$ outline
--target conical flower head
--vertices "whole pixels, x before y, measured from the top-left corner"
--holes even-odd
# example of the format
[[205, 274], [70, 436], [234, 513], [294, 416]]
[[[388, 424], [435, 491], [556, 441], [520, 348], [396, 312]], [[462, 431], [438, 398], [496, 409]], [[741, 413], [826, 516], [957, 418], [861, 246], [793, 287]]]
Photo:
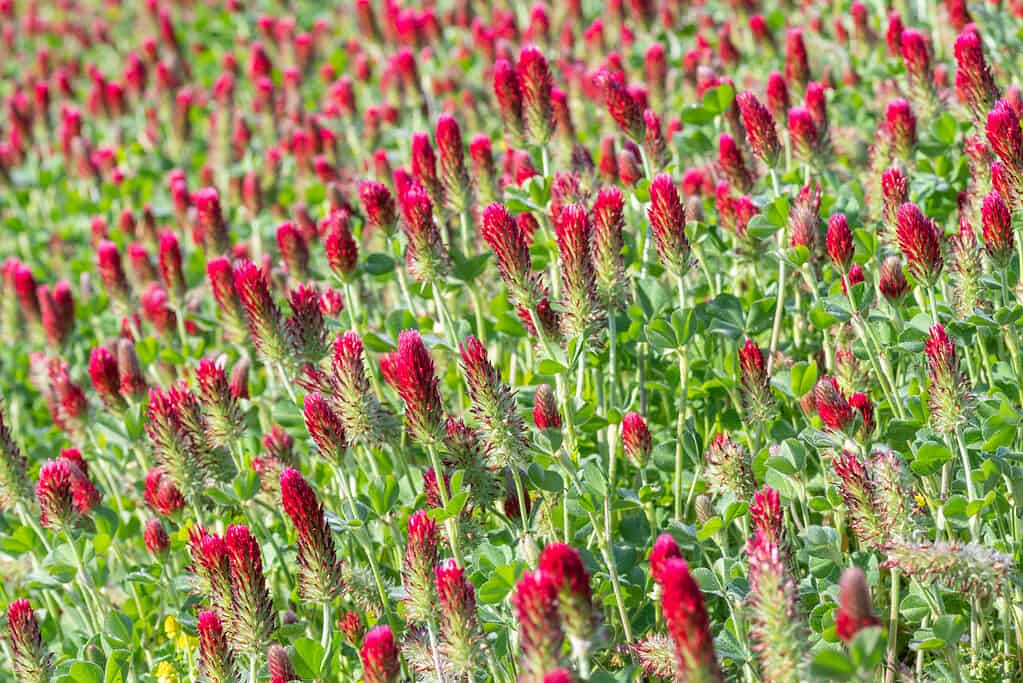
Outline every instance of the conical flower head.
[[82, 513], [76, 504], [74, 492], [75, 478], [74, 465], [65, 459], [47, 461], [41, 468], [36, 488], [36, 496], [41, 511], [40, 524], [45, 527], [49, 527], [59, 530], [71, 528], [77, 525], [81, 518]]
[[289, 358], [293, 362], [318, 363], [327, 352], [329, 346], [324, 311], [324, 298], [319, 289], [313, 284], [298, 284], [288, 292], [288, 302], [291, 314], [285, 322], [285, 340], [288, 344]]
[[645, 125], [642, 114], [643, 110], [617, 75], [606, 71], [600, 71], [597, 76], [595, 83], [602, 93], [608, 112], [626, 136], [634, 142], [638, 143], [642, 142], [645, 136]]
[[832, 430], [843, 431], [851, 425], [854, 419], [853, 410], [848, 401], [842, 394], [835, 379], [824, 375], [816, 384], [813, 393], [814, 401], [818, 414], [825, 426]]
[[317, 392], [309, 392], [304, 398], [303, 411], [306, 427], [320, 455], [329, 461], [335, 463], [340, 463], [348, 446], [347, 437], [341, 420], [324, 397]]
[[278, 644], [271, 644], [267, 651], [267, 667], [271, 683], [287, 683], [300, 680], [296, 672], [286, 649]]
[[260, 651], [265, 646], [276, 627], [273, 605], [264, 577], [261, 553], [258, 542], [245, 525], [232, 525], [227, 528], [224, 539], [228, 559], [231, 591], [231, 607], [229, 617], [231, 637], [234, 645], [241, 652], [254, 653]]
[[730, 184], [740, 193], [747, 193], [751, 191], [753, 186], [753, 178], [746, 164], [741, 150], [733, 137], [726, 133], [722, 133], [719, 138], [718, 147], [718, 165]]
[[900, 248], [907, 262], [910, 272], [925, 286], [929, 287], [935, 285], [944, 265], [941, 246], [942, 233], [934, 221], [924, 216], [915, 204], [906, 203], [899, 207], [897, 218], [897, 236]]
[[[324, 238], [324, 248], [331, 271], [343, 281], [348, 283], [355, 276], [358, 263], [359, 249], [346, 220], [345, 222], [331, 222]], [[394, 226], [393, 220], [389, 225]]]
[[899, 208], [909, 200], [909, 182], [902, 170], [897, 167], [890, 167], [881, 174], [881, 187], [883, 206], [883, 219], [887, 226], [896, 226]]
[[391, 630], [386, 624], [372, 628], [366, 635], [359, 655], [363, 665], [363, 682], [368, 683], [397, 683], [401, 672], [398, 649]]
[[847, 508], [850, 524], [856, 537], [861, 543], [871, 547], [878, 547], [885, 542], [888, 535], [885, 512], [879, 506], [875, 483], [868, 472], [864, 463], [856, 454], [848, 451], [843, 451], [833, 460], [834, 470], [839, 479], [839, 491]]
[[747, 339], [744, 345], [739, 350], [740, 379], [743, 390], [744, 403], [746, 410], [743, 418], [748, 422], [758, 422], [771, 418], [774, 413], [774, 399], [770, 387], [770, 377], [767, 372], [766, 356], [763, 350], [751, 339]]
[[669, 533], [663, 533], [657, 537], [651, 550], [649, 561], [651, 576], [658, 584], [663, 583], [664, 579], [665, 571], [668, 561], [682, 558], [681, 552], [675, 539]]
[[606, 187], [599, 191], [593, 205], [593, 240], [591, 254], [598, 296], [605, 307], [610, 308], [620, 300], [625, 280], [623, 252], [624, 200], [621, 191], [613, 187]]
[[981, 207], [982, 232], [984, 240], [984, 247], [996, 267], [1000, 269], [1006, 268], [1012, 260], [1014, 253], [1014, 234], [1012, 226], [1011, 212], [1000, 194], [996, 192], [992, 192], [985, 197]]
[[534, 46], [528, 46], [521, 49], [516, 69], [521, 87], [523, 116], [525, 131], [531, 143], [542, 147], [551, 137], [554, 127], [551, 92], [553, 84], [549, 66], [542, 52]]
[[818, 129], [813, 119], [806, 107], [793, 107], [787, 112], [788, 132], [796, 158], [804, 163], [811, 164], [815, 163], [818, 144]]
[[918, 108], [924, 115], [929, 116], [937, 105], [937, 96], [934, 86], [931, 49], [927, 38], [924, 33], [915, 29], [907, 29], [902, 31], [900, 38], [901, 55], [906, 71], [910, 94]]
[[534, 307], [541, 296], [538, 278], [533, 274], [528, 242], [512, 216], [502, 204], [492, 203], [484, 209], [480, 226], [481, 235], [495, 253], [499, 272], [515, 301], [528, 308]]
[[362, 340], [356, 332], [350, 331], [335, 339], [332, 367], [336, 383], [333, 402], [344, 425], [347, 437], [353, 441], [362, 441], [373, 444], [384, 442], [395, 428], [394, 416], [383, 407], [372, 390], [366, 368]]
[[15, 441], [12, 433], [6, 421], [4, 413], [0, 404], [0, 508], [9, 509], [13, 507], [18, 503], [27, 501], [31, 493], [31, 484], [28, 477], [27, 470], [28, 461], [21, 449]]
[[916, 145], [917, 135], [917, 121], [909, 102], [901, 98], [896, 98], [888, 103], [885, 113], [885, 119], [882, 130], [889, 136], [894, 153], [897, 158], [908, 160], [912, 158], [912, 154]]
[[539, 558], [539, 571], [543, 572], [554, 584], [558, 590], [558, 607], [563, 629], [572, 646], [575, 656], [580, 657], [587, 656], [592, 646], [599, 623], [599, 617], [594, 607], [590, 584], [590, 576], [584, 566], [579, 551], [565, 543], [552, 543], [545, 547]]
[[517, 583], [511, 601], [519, 627], [519, 639], [521, 651], [520, 670], [530, 680], [542, 680], [545, 675], [557, 669], [564, 640], [564, 634], [558, 610], [559, 588], [545, 571], [539, 570], [525, 573]]
[[286, 467], [279, 476], [282, 507], [296, 528], [298, 545], [299, 591], [303, 598], [318, 603], [330, 601], [339, 593], [343, 580], [341, 563], [338, 559], [334, 540], [324, 514], [323, 509], [313, 490], [297, 470]]
[[435, 571], [435, 585], [440, 614], [439, 631], [442, 641], [440, 649], [445, 658], [456, 671], [464, 674], [474, 671], [478, 666], [479, 658], [483, 653], [483, 644], [482, 631], [477, 617], [475, 592], [472, 584], [465, 575], [465, 571], [452, 558], [439, 564]]
[[689, 270], [690, 246], [685, 234], [686, 214], [673, 179], [669, 174], [659, 174], [652, 181], [649, 188], [651, 204], [646, 212], [650, 221], [656, 249], [660, 261], [669, 271], [678, 276], [685, 274]]
[[405, 406], [405, 422], [411, 436], [423, 445], [430, 445], [438, 442], [442, 435], [444, 423], [444, 411], [433, 361], [418, 332], [414, 330], [404, 330], [399, 336], [395, 369], [396, 389]]
[[714, 652], [713, 637], [703, 596], [684, 559], [677, 558], [667, 560], [661, 573], [662, 607], [668, 632], [674, 642], [678, 669], [686, 680], [723, 681]]
[[955, 86], [960, 99], [967, 107], [977, 123], [982, 123], [987, 113], [1001, 96], [985, 57], [983, 45], [980, 34], [974, 29], [967, 28], [956, 39], [954, 49], [957, 67], [955, 78]]
[[236, 339], [246, 325], [245, 312], [235, 284], [233, 269], [231, 261], [223, 256], [207, 261], [207, 273], [213, 296], [217, 303], [224, 321], [229, 331]]
[[524, 138], [525, 134], [523, 115], [523, 98], [521, 81], [515, 68], [508, 60], [500, 59], [494, 63], [493, 72], [493, 89], [503, 123], [513, 142], [519, 142]]
[[104, 287], [110, 294], [111, 298], [123, 306], [131, 296], [131, 289], [124, 271], [120, 252], [115, 244], [108, 240], [102, 240], [97, 247], [97, 270]]
[[622, 435], [623, 445], [626, 455], [641, 467], [645, 467], [652, 451], [652, 438], [646, 422], [641, 415], [635, 412], [631, 412], [622, 417]]
[[93, 349], [90, 355], [88, 370], [94, 388], [106, 406], [114, 410], [119, 410], [124, 408], [126, 404], [120, 393], [120, 380], [116, 357], [105, 347], [100, 346]]
[[1023, 196], [1023, 132], [1020, 127], [1020, 119], [1012, 105], [1006, 99], [997, 101], [988, 114], [985, 127], [987, 140], [992, 150], [998, 158], [1000, 165], [997, 172], [992, 168], [993, 181], [996, 189], [1002, 192], [1004, 198], [1015, 209], [1019, 208], [1020, 197]]
[[406, 264], [410, 272], [417, 280], [425, 282], [434, 282], [445, 275], [449, 269], [448, 256], [439, 231], [433, 217], [433, 204], [427, 191], [420, 184], [414, 184], [403, 196], [401, 202], [403, 218], [402, 226], [408, 243], [406, 254]]
[[230, 565], [226, 546], [222, 536], [208, 532], [200, 526], [192, 526], [189, 530], [189, 553], [192, 560], [191, 570], [197, 579], [199, 592], [207, 597], [219, 614], [228, 614], [231, 608], [231, 600]]
[[436, 523], [430, 518], [425, 510], [418, 510], [408, 519], [408, 539], [405, 550], [402, 569], [402, 582], [407, 594], [405, 605], [406, 611], [411, 619], [418, 622], [427, 622], [436, 607], [436, 589], [434, 573], [438, 560], [439, 533]]
[[161, 515], [170, 515], [186, 506], [186, 501], [174, 482], [159, 465], [152, 468], [147, 472], [144, 485], [144, 498], [148, 505]]
[[471, 184], [464, 160], [465, 155], [460, 128], [455, 118], [447, 114], [442, 114], [437, 121], [435, 134], [439, 153], [439, 165], [440, 181], [443, 187], [446, 206], [453, 212], [458, 213], [467, 210], [472, 203]]
[[779, 492], [769, 486], [765, 486], [755, 493], [750, 508], [750, 516], [756, 530], [764, 533], [766, 538], [781, 546], [783, 538], [783, 516]]
[[826, 249], [831, 260], [842, 272], [847, 271], [852, 262], [854, 251], [853, 236], [845, 215], [841, 213], [836, 213], [829, 218], [826, 236]]
[[382, 183], [371, 180], [364, 180], [359, 183], [358, 192], [369, 225], [387, 235], [392, 235], [397, 218], [397, 213], [394, 200], [387, 186]]
[[548, 384], [543, 384], [538, 386], [534, 396], [533, 420], [537, 428], [541, 430], [548, 429], [560, 429], [562, 422], [557, 400], [552, 387]]
[[844, 642], [849, 643], [860, 630], [873, 626], [879, 626], [881, 622], [874, 613], [870, 593], [865, 574], [861, 568], [853, 566], [843, 571], [839, 586], [839, 606], [835, 613], [835, 625], [838, 636]]
[[281, 311], [271, 296], [269, 285], [263, 272], [251, 261], [241, 260], [234, 267], [234, 286], [245, 312], [249, 331], [256, 349], [265, 360], [272, 363], [284, 362], [288, 350]]
[[206, 680], [212, 683], [232, 683], [238, 679], [239, 673], [220, 618], [214, 610], [200, 612], [197, 621], [197, 627], [199, 638], [200, 668]]
[[992, 549], [978, 543], [932, 542], [913, 543], [908, 541], [892, 541], [884, 547], [886, 558], [881, 566], [888, 569], [897, 568], [906, 575], [926, 585], [936, 584], [969, 596], [982, 602], [1004, 594], [1015, 582], [1015, 563], [1012, 556]]
[[599, 313], [597, 309], [595, 281], [591, 252], [593, 231], [587, 210], [581, 204], [572, 204], [563, 208], [554, 226], [562, 275], [562, 306], [564, 310], [562, 328], [566, 336], [579, 338], [582, 343], [588, 341]]
[[768, 167], [772, 168], [777, 165], [782, 150], [778, 138], [775, 121], [770, 112], [756, 97], [753, 93], [746, 91], [738, 95], [736, 99], [745, 129], [748, 141], [753, 151]]
[[145, 546], [150, 553], [156, 557], [164, 557], [169, 550], [170, 544], [169, 536], [163, 524], [159, 518], [151, 518], [145, 522], [143, 537]]
[[10, 647], [11, 663], [15, 673], [19, 679], [28, 683], [49, 683], [53, 674], [53, 658], [44, 645], [38, 622], [28, 600], [23, 598], [12, 602], [7, 609], [8, 629], [8, 640]]
[[719, 494], [733, 494], [737, 500], [751, 500], [755, 492], [755, 480], [753, 475], [751, 458], [747, 450], [723, 433], [718, 433], [705, 454], [708, 470], [708, 476], [711, 481], [712, 489]]
[[472, 404], [471, 412], [479, 424], [490, 462], [497, 467], [520, 466], [524, 464], [528, 445], [525, 423], [516, 410], [514, 396], [510, 389], [500, 381], [500, 376], [489, 360], [485, 346], [474, 337], [470, 336], [460, 345], [461, 365]]
[[207, 434], [216, 445], [226, 446], [236, 437], [240, 435], [243, 424], [243, 417], [237, 400], [232, 393], [230, 383], [222, 367], [212, 360], [203, 359], [195, 370], [200, 400], [207, 418]]
[[747, 544], [750, 590], [747, 598], [752, 614], [752, 637], [754, 649], [757, 653], [765, 681], [778, 682], [795, 680], [803, 668], [808, 647], [805, 624], [799, 609], [799, 595], [797, 583], [789, 573], [786, 563], [787, 552], [762, 532], [757, 531]]
[[941, 325], [935, 325], [930, 330], [929, 336], [925, 343], [925, 353], [931, 386], [929, 401], [932, 423], [936, 430], [943, 433], [953, 432], [967, 421], [973, 410], [975, 399], [970, 389], [968, 379], [960, 368], [955, 344]]

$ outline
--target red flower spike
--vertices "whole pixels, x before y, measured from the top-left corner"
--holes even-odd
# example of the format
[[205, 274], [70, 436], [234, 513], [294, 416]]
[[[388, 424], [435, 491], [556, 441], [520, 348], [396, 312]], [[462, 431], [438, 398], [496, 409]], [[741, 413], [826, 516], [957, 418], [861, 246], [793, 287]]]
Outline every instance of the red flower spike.
[[776, 120], [784, 120], [787, 116], [787, 112], [791, 107], [791, 103], [788, 86], [783, 75], [775, 70], [768, 74], [765, 91], [765, 96], [768, 109]]
[[287, 353], [283, 322], [281, 312], [271, 295], [268, 282], [263, 272], [252, 261], [242, 260], [235, 264], [233, 274], [234, 288], [245, 312], [249, 330], [256, 348], [266, 360], [277, 363], [282, 362]]
[[992, 192], [985, 197], [981, 207], [982, 231], [985, 249], [997, 268], [1004, 269], [1010, 264], [1014, 254], [1014, 234], [1012, 226], [1011, 213], [1002, 196], [996, 192]]
[[493, 73], [493, 88], [505, 129], [509, 132], [513, 142], [519, 142], [524, 138], [525, 132], [523, 117], [523, 101], [522, 88], [519, 76], [514, 66], [508, 61], [501, 59], [494, 62]]
[[658, 583], [663, 583], [664, 573], [665, 568], [668, 561], [674, 559], [681, 559], [681, 552], [674, 538], [669, 533], [662, 533], [655, 541], [650, 554], [649, 561], [652, 578]]
[[324, 514], [322, 506], [313, 490], [297, 470], [286, 467], [279, 475], [282, 507], [296, 528], [298, 545], [299, 591], [303, 598], [318, 603], [332, 600], [341, 590], [343, 581], [342, 566], [338, 559], [334, 540]]
[[533, 273], [528, 241], [516, 224], [510, 213], [500, 204], [494, 203], [484, 209], [481, 221], [480, 231], [484, 239], [494, 252], [497, 260], [498, 271], [516, 302], [528, 308], [533, 308], [537, 303], [541, 295], [537, 278]]
[[1001, 95], [985, 58], [983, 44], [979, 33], [975, 30], [967, 29], [960, 34], [955, 42], [954, 50], [957, 66], [955, 78], [956, 91], [971, 113], [977, 123], [981, 123]]
[[310, 256], [308, 246], [300, 230], [292, 222], [288, 221], [278, 226], [276, 233], [276, 239], [282, 262], [289, 276], [298, 282], [308, 279], [309, 271], [308, 265]]
[[195, 192], [192, 199], [196, 207], [197, 217], [197, 228], [204, 248], [209, 256], [221, 256], [227, 254], [230, 250], [230, 241], [220, 202], [220, 198], [216, 189], [212, 187], [206, 187]]
[[343, 424], [340, 419], [323, 396], [316, 392], [309, 392], [304, 398], [304, 419], [308, 431], [321, 456], [331, 462], [340, 463], [348, 446]]
[[418, 332], [410, 329], [399, 334], [396, 369], [397, 390], [405, 406], [405, 421], [410, 433], [416, 440], [425, 445], [436, 443], [441, 437], [444, 425], [444, 411], [438, 388], [438, 381], [434, 368], [433, 361]]
[[901, 260], [896, 256], [889, 256], [882, 262], [879, 272], [879, 288], [883, 296], [890, 302], [897, 305], [909, 290], [909, 285], [905, 277]]
[[408, 519], [408, 535], [402, 567], [402, 582], [407, 594], [404, 605], [411, 617], [418, 621], [426, 620], [435, 608], [435, 592], [434, 573], [438, 560], [439, 531], [436, 524], [427, 514], [426, 510], [418, 510]]
[[835, 625], [838, 636], [844, 642], [849, 643], [861, 629], [876, 626], [881, 626], [881, 622], [874, 614], [870, 593], [863, 570], [858, 567], [851, 567], [844, 570], [841, 577], [839, 587], [839, 606], [835, 613]]
[[230, 616], [230, 634], [234, 646], [239, 652], [254, 653], [260, 651], [267, 643], [275, 627], [275, 618], [272, 601], [266, 585], [259, 545], [246, 526], [232, 525], [227, 528], [224, 539], [229, 565], [229, 573], [232, 598]]
[[750, 517], [755, 529], [772, 542], [781, 545], [783, 541], [783, 513], [781, 507], [780, 497], [778, 491], [765, 485], [763, 488], [754, 494], [753, 501], [750, 505]]
[[399, 660], [397, 647], [390, 627], [382, 625], [373, 628], [365, 635], [360, 653], [360, 658], [363, 665], [363, 682], [368, 683], [397, 683], [401, 672], [401, 666]]
[[885, 119], [882, 130], [888, 134], [895, 152], [895, 156], [906, 159], [910, 159], [916, 145], [917, 135], [917, 121], [909, 102], [901, 98], [896, 98], [888, 103], [885, 114]]
[[105, 288], [113, 299], [123, 304], [131, 297], [131, 290], [123, 267], [120, 253], [116, 245], [108, 240], [102, 240], [97, 247], [98, 262], [97, 267], [100, 278]]
[[807, 54], [802, 30], [797, 28], [787, 30], [786, 37], [785, 60], [785, 79], [800, 91], [804, 90], [810, 79], [810, 72]]
[[238, 670], [220, 618], [215, 611], [210, 610], [198, 613], [197, 626], [199, 638], [199, 650], [200, 668], [205, 679], [211, 683], [228, 683], [238, 679]]
[[623, 416], [621, 425], [623, 446], [627, 456], [640, 467], [645, 466], [652, 451], [652, 438], [646, 423], [642, 416], [635, 412], [631, 412]]
[[771, 114], [753, 94], [747, 91], [739, 94], [736, 99], [746, 131], [748, 141], [755, 154], [770, 168], [777, 166], [782, 150], [778, 138], [775, 122]]
[[169, 537], [163, 523], [157, 518], [150, 518], [145, 524], [143, 536], [145, 545], [150, 554], [162, 558], [168, 553], [170, 545]]
[[714, 655], [713, 638], [703, 596], [684, 559], [676, 558], [667, 560], [661, 572], [662, 606], [667, 630], [675, 646], [677, 668], [688, 680], [724, 681]]
[[788, 111], [787, 119], [789, 135], [796, 158], [804, 163], [810, 164], [814, 163], [818, 142], [818, 131], [813, 119], [808, 110], [803, 107], [794, 107]]
[[31, 683], [44, 683], [51, 680], [53, 672], [53, 657], [46, 649], [36, 617], [28, 600], [23, 598], [12, 601], [7, 610], [8, 630], [12, 668], [19, 680]]
[[897, 237], [901, 251], [907, 262], [910, 272], [926, 287], [934, 286], [943, 267], [943, 260], [941, 248], [942, 233], [934, 221], [924, 216], [915, 204], [905, 203], [899, 207], [897, 217]]
[[645, 127], [642, 114], [643, 110], [631, 96], [623, 84], [611, 73], [603, 71], [596, 76], [596, 84], [602, 93], [608, 112], [624, 134], [633, 141], [638, 143], [643, 141], [645, 134]]
[[683, 275], [689, 268], [690, 245], [685, 235], [686, 214], [673, 179], [668, 174], [658, 174], [652, 181], [649, 189], [650, 197], [650, 205], [647, 212], [659, 258], [664, 266], [678, 276]]
[[120, 379], [116, 358], [106, 347], [97, 347], [91, 351], [88, 367], [88, 371], [94, 388], [106, 406], [116, 410], [122, 409], [126, 404], [120, 393]]
[[718, 153], [718, 165], [732, 186], [740, 193], [747, 193], [751, 191], [753, 186], [753, 179], [747, 167], [740, 148], [733, 137], [726, 133], [722, 133], [719, 138]]
[[853, 236], [844, 214], [838, 213], [831, 216], [828, 221], [828, 227], [826, 235], [826, 248], [831, 260], [841, 271], [847, 270], [851, 264], [854, 252]]
[[277, 644], [271, 644], [268, 649], [267, 654], [267, 667], [270, 678], [270, 683], [288, 683], [301, 680], [295, 671], [287, 651], [285, 648]]
[[521, 49], [516, 69], [521, 86], [523, 118], [526, 132], [531, 143], [537, 146], [544, 146], [552, 136], [554, 125], [551, 98], [551, 93], [553, 85], [550, 70], [546, 59], [537, 47], [528, 46]]
[[436, 139], [439, 152], [440, 181], [442, 185], [445, 204], [452, 212], [459, 213], [467, 210], [472, 202], [471, 185], [464, 159], [465, 155], [460, 128], [454, 117], [444, 114], [438, 118], [436, 126]]
[[539, 570], [525, 573], [517, 583], [511, 600], [519, 626], [519, 639], [521, 651], [520, 667], [523, 674], [532, 680], [539, 679], [556, 669], [564, 638], [561, 621], [558, 611], [558, 587], [546, 572]]
[[836, 379], [824, 375], [817, 383], [814, 389], [814, 399], [817, 412], [825, 426], [832, 430], [839, 431], [845, 430], [852, 422], [854, 417], [853, 410], [845, 397], [841, 394]]
[[534, 404], [533, 415], [534, 423], [538, 429], [561, 429], [562, 420], [553, 388], [548, 384], [538, 385], [534, 398]]

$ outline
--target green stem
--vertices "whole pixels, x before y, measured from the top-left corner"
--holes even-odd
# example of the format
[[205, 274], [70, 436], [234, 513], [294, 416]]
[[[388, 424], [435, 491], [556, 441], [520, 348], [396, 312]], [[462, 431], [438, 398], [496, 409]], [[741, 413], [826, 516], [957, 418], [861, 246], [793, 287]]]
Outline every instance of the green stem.
[[[449, 502], [449, 497], [446, 488], [443, 469], [436, 446], [431, 444], [426, 447], [438, 484], [437, 488], [441, 499], [442, 506], [446, 509]], [[444, 521], [451, 549], [458, 566], [466, 566], [459, 547], [459, 536], [458, 523], [456, 517], [451, 517]]]
[[512, 465], [508, 468], [511, 472], [517, 495], [519, 507], [519, 515], [522, 527], [523, 535], [525, 538], [529, 533], [529, 516], [527, 512], [526, 498], [525, 491], [517, 465]]
[[894, 683], [897, 666], [897, 649], [900, 593], [900, 570], [896, 568], [891, 571], [890, 606], [888, 633], [885, 683]]

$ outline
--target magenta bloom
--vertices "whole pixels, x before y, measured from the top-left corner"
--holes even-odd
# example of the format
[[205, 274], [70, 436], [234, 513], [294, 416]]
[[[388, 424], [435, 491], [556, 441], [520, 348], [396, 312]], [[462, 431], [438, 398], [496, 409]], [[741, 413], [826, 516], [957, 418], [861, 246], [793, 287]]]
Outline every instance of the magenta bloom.
[[673, 179], [669, 174], [658, 174], [652, 181], [650, 187], [650, 205], [647, 211], [658, 257], [664, 266], [678, 276], [688, 271], [690, 246], [685, 234], [686, 214]]
[[652, 450], [652, 442], [651, 435], [645, 421], [641, 415], [635, 412], [631, 412], [622, 417], [622, 435], [623, 445], [626, 455], [640, 466], [645, 466]]
[[398, 649], [391, 629], [384, 624], [373, 628], [365, 635], [360, 653], [360, 658], [363, 665], [363, 682], [368, 683], [397, 683], [401, 672]]

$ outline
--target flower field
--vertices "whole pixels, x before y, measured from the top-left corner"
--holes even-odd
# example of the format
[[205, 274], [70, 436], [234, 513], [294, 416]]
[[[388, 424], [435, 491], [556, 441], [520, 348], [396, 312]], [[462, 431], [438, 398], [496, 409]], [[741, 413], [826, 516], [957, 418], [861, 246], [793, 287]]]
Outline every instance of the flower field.
[[560, 3], [367, 0], [1, 0], [0, 183], [0, 679], [40, 683], [231, 683], [333, 681], [455, 683], [923, 681], [1023, 681], [1023, 359], [1023, 3], [1018, 0], [570, 0]]

